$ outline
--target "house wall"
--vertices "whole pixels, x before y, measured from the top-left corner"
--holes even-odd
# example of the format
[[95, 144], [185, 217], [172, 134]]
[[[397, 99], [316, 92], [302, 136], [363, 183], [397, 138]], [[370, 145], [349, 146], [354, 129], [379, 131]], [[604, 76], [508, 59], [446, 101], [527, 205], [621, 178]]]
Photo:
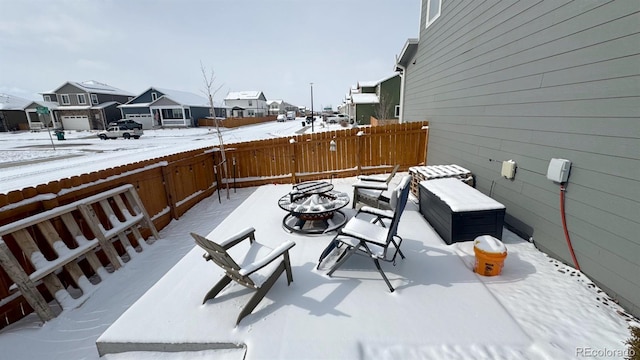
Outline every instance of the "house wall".
[[127, 113], [128, 114], [151, 114], [149, 107], [137, 107], [133, 108], [132, 107], [128, 107], [124, 108], [119, 108], [122, 113], [123, 118], [126, 118]]
[[252, 105], [249, 105], [249, 100], [243, 99], [225, 99], [224, 101], [226, 106], [230, 108], [237, 106], [244, 108], [244, 116], [246, 117], [250, 116], [248, 111], [253, 111], [256, 117], [261, 113], [263, 117], [268, 114], [268, 107], [265, 100], [260, 100], [252, 99]]
[[[572, 260], [563, 233], [559, 208], [559, 185], [545, 178], [550, 158], [565, 158], [573, 161], [566, 194], [567, 227], [581, 270], [636, 316], [640, 316], [640, 185], [640, 26], [639, 18], [640, 4], [637, 0], [597, 1], [443, 1], [441, 16], [425, 30], [426, 1], [423, 0], [418, 51], [406, 79], [404, 116], [411, 121], [430, 121], [428, 164], [458, 164], [471, 170], [476, 176], [478, 189], [507, 205], [507, 223], [525, 237], [531, 236], [541, 250], [570, 264]], [[501, 161], [514, 159], [518, 165], [515, 179], [500, 178]]]
[[[400, 104], [400, 92], [401, 80], [400, 75], [388, 79], [380, 84], [380, 91], [385, 99], [389, 105], [389, 109], [386, 115], [386, 119], [395, 119], [395, 106]], [[383, 118], [378, 120], [384, 120]]]
[[[191, 116], [194, 120], [194, 122], [197, 122], [197, 119], [204, 118], [210, 116], [210, 108], [206, 107], [196, 107], [192, 106], [190, 107], [191, 113], [190, 117]], [[216, 111], [215, 107], [214, 106], [214, 111]]]
[[370, 124], [370, 117], [374, 115], [374, 108], [376, 104], [357, 104], [355, 111], [355, 120], [358, 124], [362, 125], [366, 125]]
[[108, 94], [96, 94], [98, 98], [98, 103], [101, 104], [106, 102], [115, 101], [120, 103], [123, 104], [129, 101], [133, 96], [124, 95]]
[[[73, 106], [80, 106], [78, 105], [90, 106], [91, 102], [90, 95], [76, 87], [70, 84], [66, 84], [56, 91], [56, 92], [60, 105]], [[79, 93], [85, 94], [86, 102], [85, 104], [79, 104], [76, 94], [81, 94]], [[70, 104], [63, 104], [61, 95], [65, 94], [69, 96]]]
[[153, 101], [151, 93], [153, 92], [157, 93], [157, 99], [165, 94], [161, 92], [154, 89], [150, 89], [145, 92], [137, 97], [134, 102], [135, 103], [150, 103]]

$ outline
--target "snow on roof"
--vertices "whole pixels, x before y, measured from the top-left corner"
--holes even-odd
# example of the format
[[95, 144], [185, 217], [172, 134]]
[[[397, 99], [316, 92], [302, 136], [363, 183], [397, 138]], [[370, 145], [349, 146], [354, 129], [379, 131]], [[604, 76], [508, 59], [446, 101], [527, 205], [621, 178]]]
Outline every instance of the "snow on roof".
[[109, 101], [111, 102], [107, 102], [91, 107], [93, 109], [101, 109], [106, 108], [115, 104], [118, 104], [118, 102], [114, 101]]
[[46, 107], [51, 110], [56, 109], [60, 106], [57, 102], [52, 102], [37, 100], [38, 101], [33, 101], [26, 106], [29, 107], [33, 104], [35, 104], [38, 106], [42, 106]]
[[134, 94], [124, 90], [93, 80], [86, 80], [88, 81], [78, 82], [69, 81], [62, 85], [50, 91], [43, 92], [40, 94], [52, 94], [67, 84], [72, 85], [88, 93], [105, 94], [112, 94], [129, 96], [133, 96]]
[[259, 99], [261, 92], [259, 91], [242, 91], [238, 92], [229, 92], [225, 98], [224, 100], [250, 100]]
[[359, 93], [355, 93], [353, 94], [352, 95], [352, 102], [356, 104], [366, 104], [379, 103], [379, 99], [375, 93], [365, 93], [361, 94]]
[[116, 88], [112, 86], [92, 80], [88, 80], [80, 83], [76, 82], [69, 82], [69, 83], [82, 89], [90, 93], [115, 94], [132, 96], [134, 94], [124, 90]]
[[30, 100], [11, 95], [5, 94], [0, 93], [0, 110], [23, 110], [29, 105], [34, 101]]
[[177, 90], [169, 89], [155, 87], [153, 88], [163, 93], [165, 97], [170, 99], [183, 105], [198, 106], [209, 106], [208, 101], [205, 97], [189, 92]]
[[399, 75], [398, 73], [394, 73], [392, 74], [387, 76], [376, 81], [362, 81], [358, 82], [358, 86], [359, 88], [364, 87], [374, 87], [381, 83], [394, 77]]
[[267, 105], [271, 105], [273, 103], [282, 104], [283, 102], [283, 100], [279, 99], [275, 99], [277, 100], [269, 100], [265, 103], [267, 103]]

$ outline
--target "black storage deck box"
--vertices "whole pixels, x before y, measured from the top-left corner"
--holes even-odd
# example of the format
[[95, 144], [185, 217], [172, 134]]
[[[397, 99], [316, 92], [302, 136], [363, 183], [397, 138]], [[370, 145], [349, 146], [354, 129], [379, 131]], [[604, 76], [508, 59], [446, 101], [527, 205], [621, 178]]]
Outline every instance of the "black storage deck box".
[[419, 185], [419, 205], [421, 213], [448, 245], [454, 242], [474, 240], [479, 235], [490, 235], [501, 240], [505, 211], [504, 205], [487, 196], [470, 186], [457, 179], [436, 179], [422, 181]]

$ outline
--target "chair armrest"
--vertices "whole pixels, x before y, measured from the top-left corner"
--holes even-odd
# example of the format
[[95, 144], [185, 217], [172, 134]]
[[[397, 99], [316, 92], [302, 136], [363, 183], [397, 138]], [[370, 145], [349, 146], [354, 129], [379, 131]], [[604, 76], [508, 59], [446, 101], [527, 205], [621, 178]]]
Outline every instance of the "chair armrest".
[[295, 246], [295, 242], [289, 240], [284, 242], [274, 249], [266, 256], [250, 264], [239, 270], [239, 274], [243, 276], [247, 276], [256, 271], [267, 265], [286, 252], [294, 246]]
[[358, 180], [356, 183], [352, 184], [353, 187], [357, 189], [358, 188], [366, 189], [381, 190], [383, 191], [388, 189], [388, 186], [386, 182], [375, 182]]
[[389, 177], [382, 178], [379, 176], [365, 175], [361, 175], [356, 178], [359, 180], [365, 181], [380, 182], [387, 182], [390, 180]]
[[362, 206], [358, 212], [355, 216], [356, 216], [356, 218], [359, 213], [364, 213], [374, 215], [376, 216], [390, 219], [393, 218], [394, 214], [393, 210], [385, 210], [368, 206]]
[[244, 229], [238, 233], [234, 235], [220, 243], [220, 245], [227, 250], [232, 247], [236, 245], [247, 238], [250, 238], [250, 241], [253, 242], [255, 229], [253, 227], [249, 227]]

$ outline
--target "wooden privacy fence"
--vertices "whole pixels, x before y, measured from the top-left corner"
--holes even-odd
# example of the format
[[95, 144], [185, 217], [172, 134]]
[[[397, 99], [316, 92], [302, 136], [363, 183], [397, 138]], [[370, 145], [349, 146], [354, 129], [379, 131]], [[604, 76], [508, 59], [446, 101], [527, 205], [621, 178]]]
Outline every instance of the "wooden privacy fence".
[[[224, 180], [220, 152], [212, 146], [62, 179], [0, 195], [0, 226], [14, 226], [24, 219], [80, 201], [128, 184], [135, 190], [156, 229], [162, 229], [173, 219], [178, 219], [189, 209], [215, 192], [220, 181], [242, 187], [274, 183], [293, 183], [336, 176], [343, 177], [365, 174], [388, 172], [398, 163], [403, 172], [412, 166], [425, 165], [427, 146], [427, 122], [419, 122], [297, 135], [290, 137], [230, 144], [225, 144], [228, 170], [228, 178]], [[23, 296], [24, 289], [16, 289], [16, 281], [10, 277], [4, 267], [0, 267], [0, 320], [0, 328], [22, 317], [32, 311], [32, 306]], [[18, 240], [9, 236], [8, 249], [24, 269], [31, 269], [29, 257], [18, 243], [29, 237], [18, 235]], [[54, 227], [62, 229], [58, 234], [64, 244], [76, 245], [74, 235], [77, 231], [66, 216], [54, 221]], [[74, 254], [72, 261], [89, 273], [96, 272], [97, 262], [88, 253]], [[37, 235], [34, 241], [48, 249], [52, 238], [46, 238], [38, 228], [50, 226], [33, 224], [25, 231]], [[62, 267], [63, 278], [73, 282], [78, 273], [67, 266]], [[114, 262], [102, 251], [97, 253], [102, 265]], [[153, 234], [148, 226], [139, 229], [143, 239]], [[119, 256], [124, 256], [127, 247], [116, 244]], [[98, 217], [106, 216], [104, 211], [98, 209]], [[43, 249], [44, 257], [55, 255]], [[126, 243], [125, 239], [118, 238], [117, 244]], [[335, 151], [331, 151], [331, 141], [335, 142]], [[136, 242], [137, 235], [130, 240]], [[37, 285], [46, 289], [48, 285]]]
[[[275, 121], [277, 116], [265, 116], [263, 117], [250, 117], [236, 118], [232, 117], [221, 119], [219, 119], [219, 126], [227, 128], [234, 128], [242, 126]], [[199, 118], [198, 121], [198, 127], [204, 126], [215, 127], [215, 119], [209, 118]]]
[[[412, 166], [425, 164], [426, 159], [428, 122], [414, 122], [410, 123], [357, 128], [298, 135], [286, 138], [269, 139], [228, 145], [226, 149], [226, 156], [229, 167], [230, 180], [240, 187], [260, 185], [270, 183], [289, 183], [326, 178], [331, 176], [344, 177], [390, 171], [396, 164], [400, 164], [400, 170], [405, 171]], [[335, 142], [335, 151], [331, 151], [331, 141]]]

